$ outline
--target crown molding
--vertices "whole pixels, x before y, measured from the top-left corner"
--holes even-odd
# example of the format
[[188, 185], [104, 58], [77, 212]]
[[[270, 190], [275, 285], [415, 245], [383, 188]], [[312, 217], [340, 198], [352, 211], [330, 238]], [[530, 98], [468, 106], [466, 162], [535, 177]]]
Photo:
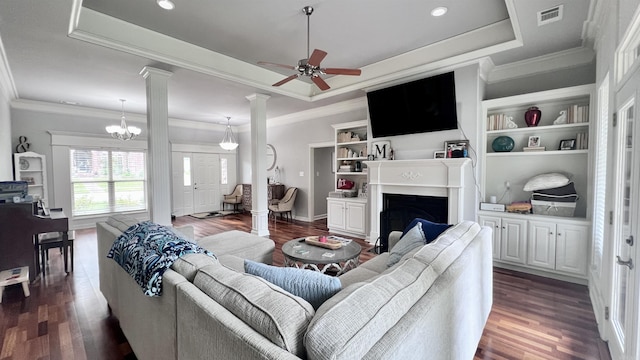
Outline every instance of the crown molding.
[[495, 66], [488, 76], [488, 83], [494, 83], [517, 78], [525, 77], [541, 73], [553, 72], [562, 69], [580, 66], [591, 63], [595, 58], [595, 50], [583, 47], [578, 47], [530, 59], [515, 62], [503, 65]]
[[[25, 110], [43, 113], [76, 116], [82, 117], [88, 120], [94, 120], [99, 121], [108, 120], [119, 121], [121, 115], [121, 111], [116, 111], [73, 105], [62, 104], [31, 100], [17, 99], [10, 102], [11, 108], [19, 110]], [[185, 128], [197, 130], [222, 131], [226, 130], [226, 124], [214, 123], [172, 118], [168, 118], [169, 126]], [[145, 114], [125, 113], [128, 122], [147, 123], [147, 118]]]
[[[367, 101], [366, 96], [354, 99], [348, 100], [316, 108], [302, 111], [281, 116], [269, 118], [267, 121], [267, 127], [276, 126], [280, 126], [318, 118], [342, 114], [349, 111], [353, 111], [367, 108]], [[247, 132], [251, 130], [250, 124], [237, 127], [239, 132]]]

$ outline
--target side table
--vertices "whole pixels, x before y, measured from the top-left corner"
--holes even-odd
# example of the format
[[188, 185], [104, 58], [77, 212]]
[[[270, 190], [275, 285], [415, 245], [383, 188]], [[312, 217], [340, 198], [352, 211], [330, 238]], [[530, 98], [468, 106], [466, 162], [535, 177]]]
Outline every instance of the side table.
[[30, 293], [28, 285], [29, 285], [29, 268], [26, 266], [3, 271], [0, 274], [0, 303], [2, 303], [2, 297], [5, 287], [14, 284], [21, 283], [24, 294], [25, 297], [29, 297]]

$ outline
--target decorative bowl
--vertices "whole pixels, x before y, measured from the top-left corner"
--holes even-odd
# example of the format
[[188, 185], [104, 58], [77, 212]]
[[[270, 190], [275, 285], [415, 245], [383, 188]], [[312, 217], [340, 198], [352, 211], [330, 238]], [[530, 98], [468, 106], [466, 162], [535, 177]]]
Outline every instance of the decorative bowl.
[[492, 143], [492, 149], [496, 152], [509, 152], [513, 150], [514, 146], [514, 141], [511, 137], [507, 136], [498, 136]]

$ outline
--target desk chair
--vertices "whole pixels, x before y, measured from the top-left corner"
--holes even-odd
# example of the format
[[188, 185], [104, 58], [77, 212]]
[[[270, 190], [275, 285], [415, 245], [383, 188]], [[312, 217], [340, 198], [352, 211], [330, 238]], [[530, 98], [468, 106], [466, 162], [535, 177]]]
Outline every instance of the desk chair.
[[[59, 248], [62, 254], [62, 245], [63, 241], [62, 237], [62, 233], [58, 232], [52, 232], [48, 233], [38, 234], [38, 239], [39, 245], [41, 266], [43, 277], [46, 275], [46, 264], [49, 258], [49, 250], [53, 248]], [[74, 251], [73, 242], [75, 238], [75, 232], [76, 231], [72, 230], [68, 232], [68, 242], [67, 242], [69, 249], [71, 265], [71, 269], [73, 272], [74, 262]]]

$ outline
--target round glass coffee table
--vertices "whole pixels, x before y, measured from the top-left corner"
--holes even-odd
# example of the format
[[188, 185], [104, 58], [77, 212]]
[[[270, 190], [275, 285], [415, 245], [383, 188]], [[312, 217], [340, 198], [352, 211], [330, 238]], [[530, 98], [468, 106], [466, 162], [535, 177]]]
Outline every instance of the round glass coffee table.
[[299, 238], [287, 242], [282, 246], [282, 250], [284, 257], [284, 266], [312, 270], [327, 274], [338, 276], [358, 266], [361, 247], [356, 241], [351, 241], [338, 249], [334, 250], [306, 243], [304, 238]]

